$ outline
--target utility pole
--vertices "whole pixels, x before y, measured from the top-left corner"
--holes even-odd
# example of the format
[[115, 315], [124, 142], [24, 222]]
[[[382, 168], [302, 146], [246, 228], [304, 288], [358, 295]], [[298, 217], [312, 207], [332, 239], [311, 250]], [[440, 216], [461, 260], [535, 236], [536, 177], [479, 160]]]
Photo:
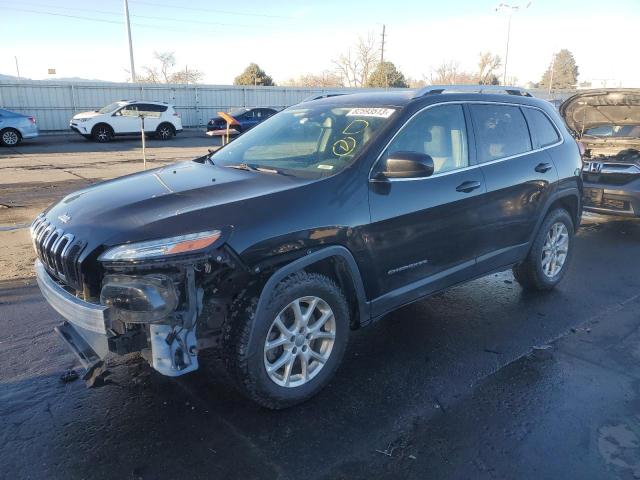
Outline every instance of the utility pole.
[[386, 26], [387, 25], [383, 24], [382, 32], [381, 51], [381, 56], [380, 65], [385, 75], [385, 88], [388, 88], [388, 78], [386, 69], [384, 63], [384, 56], [385, 40]]
[[130, 60], [130, 64], [132, 83], [136, 83], [136, 76], [134, 62], [134, 57], [133, 52], [131, 31], [128, 4], [128, 0], [124, 0], [124, 8], [125, 18], [127, 30], [129, 50]]
[[550, 74], [550, 78], [548, 90], [548, 94], [550, 97], [551, 93], [554, 73], [555, 67], [556, 54], [554, 53], [552, 57], [552, 61]]
[[20, 80], [21, 79], [20, 74], [18, 62], [17, 56], [14, 56], [15, 61], [16, 69], [18, 80]]
[[495, 11], [508, 10], [509, 12], [508, 18], [506, 46], [505, 52], [505, 56], [503, 76], [503, 85], [506, 85], [507, 77], [507, 68], [509, 51], [510, 35], [510, 31], [512, 16], [516, 11], [527, 9], [531, 4], [530, 0], [525, 6], [517, 5], [512, 5], [505, 3], [500, 3], [495, 9]]
[[382, 33], [381, 52], [381, 58], [380, 62], [381, 64], [384, 63], [384, 55], [385, 41], [385, 37], [386, 25], [383, 24]]
[[513, 9], [511, 9], [509, 13], [508, 20], [507, 37], [505, 54], [505, 58], [503, 76], [503, 85], [507, 85], [506, 81], [507, 73], [508, 56], [509, 52], [510, 32], [510, 28], [513, 11]]

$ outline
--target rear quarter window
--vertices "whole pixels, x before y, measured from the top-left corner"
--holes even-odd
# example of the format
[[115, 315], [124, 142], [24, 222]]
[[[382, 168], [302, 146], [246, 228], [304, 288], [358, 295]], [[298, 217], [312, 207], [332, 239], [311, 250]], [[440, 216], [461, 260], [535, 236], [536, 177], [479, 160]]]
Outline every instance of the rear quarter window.
[[556, 129], [549, 118], [542, 112], [536, 109], [530, 108], [523, 108], [525, 116], [530, 128], [535, 149], [536, 148], [542, 148], [556, 143], [561, 139]]
[[519, 107], [493, 104], [474, 104], [469, 106], [476, 135], [477, 153], [479, 162], [483, 163], [527, 152], [532, 150], [532, 146], [528, 128], [524, 116]]

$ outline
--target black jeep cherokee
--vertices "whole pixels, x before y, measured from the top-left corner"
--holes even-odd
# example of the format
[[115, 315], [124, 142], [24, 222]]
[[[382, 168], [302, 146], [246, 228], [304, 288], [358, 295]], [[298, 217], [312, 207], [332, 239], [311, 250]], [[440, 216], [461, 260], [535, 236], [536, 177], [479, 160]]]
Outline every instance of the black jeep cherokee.
[[370, 324], [392, 310], [458, 283], [511, 267], [522, 287], [540, 290], [553, 288], [566, 273], [581, 212], [581, 162], [578, 146], [551, 105], [512, 88], [507, 94], [462, 92], [432, 87], [423, 90], [336, 96], [301, 103], [279, 113], [216, 152], [203, 157], [102, 183], [69, 195], [39, 216], [32, 225], [38, 282], [47, 301], [67, 320], [56, 329], [92, 375], [99, 371], [107, 354], [138, 352], [161, 374], [175, 376], [197, 370], [200, 349], [218, 348], [239, 388], [248, 396], [268, 408], [282, 408], [308, 399], [328, 383], [343, 358], [350, 330]]

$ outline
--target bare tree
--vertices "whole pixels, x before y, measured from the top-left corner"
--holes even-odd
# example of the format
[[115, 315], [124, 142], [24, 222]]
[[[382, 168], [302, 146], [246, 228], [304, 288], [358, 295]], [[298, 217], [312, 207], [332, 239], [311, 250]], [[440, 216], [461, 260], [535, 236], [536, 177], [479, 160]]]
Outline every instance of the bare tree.
[[296, 78], [293, 78], [283, 84], [286, 86], [299, 87], [318, 87], [322, 88], [343, 87], [344, 85], [341, 77], [335, 73], [328, 71], [324, 71], [318, 74], [304, 74]]
[[143, 66], [144, 74], [136, 78], [139, 83], [196, 83], [202, 79], [203, 73], [197, 70], [187, 68], [174, 72], [171, 71], [176, 66], [175, 52], [154, 52], [153, 59], [158, 64]]
[[185, 70], [181, 70], [171, 74], [169, 78], [169, 83], [182, 84], [194, 84], [198, 83], [204, 75], [203, 73], [197, 70], [188, 69], [186, 66]]
[[441, 85], [456, 84], [459, 73], [459, 66], [458, 62], [454, 61], [445, 61], [437, 67], [431, 71], [430, 76], [430, 83], [436, 85]]
[[498, 80], [494, 72], [501, 65], [501, 61], [500, 57], [489, 52], [484, 52], [479, 55], [478, 74], [461, 70], [457, 61], [445, 61], [431, 71], [429, 80], [431, 84], [441, 84], [445, 85], [450, 84], [480, 84], [484, 85], [497, 84]]
[[345, 85], [351, 87], [363, 87], [366, 83], [371, 73], [375, 68], [379, 60], [379, 47], [376, 38], [373, 34], [369, 34], [367, 38], [359, 37], [354, 49], [349, 49], [346, 54], [341, 54], [338, 58], [333, 61], [337, 72]]
[[169, 83], [170, 75], [170, 70], [174, 67], [176, 63], [175, 56], [175, 52], [154, 52], [154, 58], [160, 65], [160, 72], [161, 76], [165, 83]]
[[497, 76], [495, 74], [495, 70], [501, 67], [502, 63], [499, 55], [495, 55], [489, 52], [481, 52], [478, 65], [478, 83], [482, 85], [494, 85], [499, 83]]

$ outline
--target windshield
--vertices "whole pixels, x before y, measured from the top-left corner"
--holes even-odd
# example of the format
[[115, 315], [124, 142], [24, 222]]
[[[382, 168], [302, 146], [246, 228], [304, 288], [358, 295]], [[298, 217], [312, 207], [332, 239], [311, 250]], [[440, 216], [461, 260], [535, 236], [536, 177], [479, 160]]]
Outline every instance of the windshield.
[[109, 113], [113, 111], [117, 108], [121, 106], [123, 104], [120, 102], [115, 102], [113, 103], [108, 105], [98, 110], [98, 113], [105, 114], [105, 113]]
[[584, 130], [584, 135], [600, 137], [631, 137], [640, 138], [640, 125], [613, 125], [609, 124], [590, 128]]
[[267, 169], [305, 176], [322, 176], [335, 174], [350, 164], [355, 155], [367, 144], [395, 112], [394, 108], [364, 108], [325, 106], [306, 107], [296, 106], [274, 115], [214, 154], [211, 158], [214, 164], [220, 166], [244, 166]]

